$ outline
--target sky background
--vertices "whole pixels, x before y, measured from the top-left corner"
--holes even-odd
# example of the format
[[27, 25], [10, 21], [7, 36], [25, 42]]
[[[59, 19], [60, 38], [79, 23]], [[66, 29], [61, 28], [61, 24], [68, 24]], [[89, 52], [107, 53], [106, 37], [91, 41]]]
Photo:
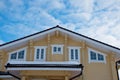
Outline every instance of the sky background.
[[40, 31], [59, 25], [63, 27], [79, 33], [90, 37], [109, 44], [120, 48], [120, 0], [0, 0], [0, 44], [14, 40], [25, 36], [36, 32]]

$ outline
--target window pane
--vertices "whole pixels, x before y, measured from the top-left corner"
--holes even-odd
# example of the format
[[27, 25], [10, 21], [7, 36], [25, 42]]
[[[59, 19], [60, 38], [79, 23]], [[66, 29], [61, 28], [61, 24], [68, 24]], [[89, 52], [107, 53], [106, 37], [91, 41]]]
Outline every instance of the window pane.
[[37, 52], [36, 59], [39, 59], [39, 55], [40, 49], [37, 49]]
[[61, 52], [61, 47], [58, 47], [58, 52]]
[[54, 47], [53, 50], [55, 52], [57, 52], [57, 47]]
[[98, 55], [98, 60], [103, 61], [104, 59], [103, 55], [99, 54]]
[[91, 60], [96, 60], [96, 53], [92, 51], [90, 51], [90, 54]]
[[16, 59], [17, 57], [17, 52], [12, 54], [11, 55], [11, 59]]
[[41, 59], [44, 59], [44, 49], [41, 49]]
[[75, 49], [75, 59], [78, 60], [78, 49]]
[[18, 53], [18, 59], [23, 59], [24, 57], [24, 50], [23, 50], [19, 52]]
[[71, 60], [74, 59], [74, 52], [73, 51], [75, 50], [71, 49]]

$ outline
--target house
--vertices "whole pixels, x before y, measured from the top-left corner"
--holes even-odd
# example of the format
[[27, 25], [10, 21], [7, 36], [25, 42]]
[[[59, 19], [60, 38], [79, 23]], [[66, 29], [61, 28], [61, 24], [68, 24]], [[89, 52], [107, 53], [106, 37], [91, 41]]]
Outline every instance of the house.
[[0, 80], [118, 80], [118, 72], [120, 56], [120, 49], [116, 47], [107, 44], [99, 41], [80, 34], [61, 27], [58, 24], [57, 26], [25, 37], [0, 45]]

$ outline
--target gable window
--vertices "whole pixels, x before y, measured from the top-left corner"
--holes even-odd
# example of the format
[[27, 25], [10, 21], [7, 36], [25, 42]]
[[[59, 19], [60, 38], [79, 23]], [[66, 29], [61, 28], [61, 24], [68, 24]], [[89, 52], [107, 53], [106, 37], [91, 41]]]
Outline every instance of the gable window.
[[78, 47], [69, 47], [69, 60], [72, 61], [80, 61], [80, 48]]
[[55, 54], [62, 54], [63, 52], [63, 45], [52, 45], [52, 53]]
[[100, 61], [104, 61], [104, 56], [100, 54], [98, 54], [98, 60]]
[[10, 53], [10, 57], [9, 60], [25, 60], [26, 54], [26, 48], [22, 49], [21, 49]]
[[24, 50], [20, 51], [18, 53], [18, 59], [23, 59], [24, 57]]
[[90, 51], [91, 60], [96, 60], [97, 58], [96, 53], [92, 51]]
[[91, 49], [89, 49], [89, 62], [106, 62], [106, 59], [105, 54], [99, 52]]
[[17, 52], [11, 54], [11, 59], [16, 59], [17, 57]]
[[44, 46], [39, 46], [35, 47], [35, 60], [44, 61], [45, 61], [46, 55], [46, 47]]

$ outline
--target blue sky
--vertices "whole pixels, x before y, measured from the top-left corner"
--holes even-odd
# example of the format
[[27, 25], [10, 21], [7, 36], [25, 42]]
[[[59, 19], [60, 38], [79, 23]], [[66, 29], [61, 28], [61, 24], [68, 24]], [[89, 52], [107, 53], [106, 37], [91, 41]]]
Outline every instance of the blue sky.
[[63, 27], [77, 32], [101, 41], [115, 46], [118, 47], [120, 47], [120, 0], [0, 0], [0, 44], [11, 41], [30, 34], [52, 27], [59, 25]]

